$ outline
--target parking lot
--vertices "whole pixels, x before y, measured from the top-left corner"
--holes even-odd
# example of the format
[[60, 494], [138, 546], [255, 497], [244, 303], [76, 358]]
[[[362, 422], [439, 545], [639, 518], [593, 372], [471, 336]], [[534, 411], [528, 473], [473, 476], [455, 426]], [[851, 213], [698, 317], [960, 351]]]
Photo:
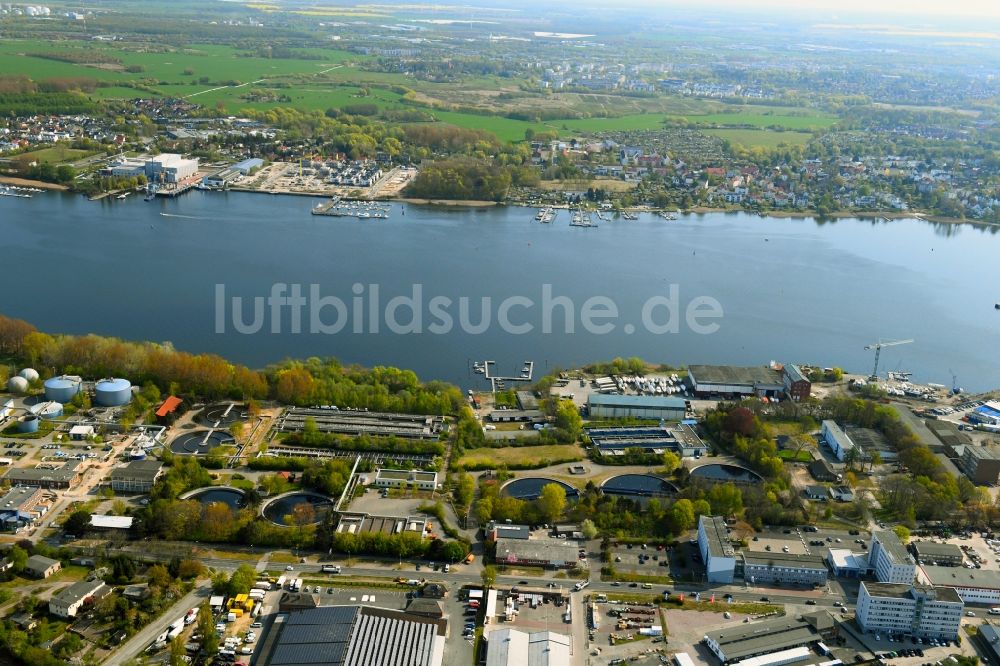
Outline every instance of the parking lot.
[[627, 544], [622, 544], [617, 546], [613, 546], [611, 550], [612, 559], [615, 570], [621, 573], [627, 573], [651, 576], [665, 576], [670, 575], [670, 553], [661, 545], [649, 545], [644, 549], [641, 545]]
[[[352, 500], [349, 506], [351, 512], [365, 513], [373, 515], [406, 517], [404, 516], [419, 515], [417, 508], [428, 501], [426, 497], [421, 496], [426, 494], [418, 492], [415, 497], [382, 497], [380, 490], [369, 488], [360, 496]], [[410, 491], [405, 491], [408, 495]]]

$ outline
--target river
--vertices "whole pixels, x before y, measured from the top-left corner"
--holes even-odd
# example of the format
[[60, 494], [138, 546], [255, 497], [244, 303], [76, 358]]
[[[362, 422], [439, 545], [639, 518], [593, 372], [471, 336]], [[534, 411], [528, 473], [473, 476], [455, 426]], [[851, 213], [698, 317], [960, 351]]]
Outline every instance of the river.
[[[518, 375], [523, 360], [535, 360], [537, 371], [630, 355], [676, 365], [700, 363], [760, 365], [772, 360], [837, 365], [856, 372], [870, 372], [874, 354], [863, 347], [879, 340], [914, 338], [914, 343], [884, 349], [880, 369], [912, 371], [915, 379], [951, 384], [951, 370], [968, 391], [1000, 385], [998, 238], [992, 229], [908, 220], [880, 223], [849, 218], [826, 222], [729, 214], [688, 215], [671, 222], [647, 214], [634, 221], [599, 222], [597, 229], [571, 228], [566, 210], [547, 226], [534, 221], [534, 210], [514, 207], [483, 209], [393, 205], [389, 220], [316, 217], [308, 213], [316, 198], [193, 191], [174, 200], [145, 201], [139, 196], [94, 202], [66, 193], [36, 194], [31, 200], [0, 196], [0, 228], [5, 278], [0, 313], [26, 319], [47, 332], [107, 334], [135, 340], [169, 341], [184, 351], [217, 353], [257, 368], [286, 357], [331, 356], [365, 365], [388, 364], [414, 369], [420, 376], [475, 386], [471, 361], [496, 359], [498, 372]], [[299, 332], [293, 332], [292, 306], [273, 313], [265, 302], [261, 331], [241, 334], [234, 323], [232, 297], [245, 299], [238, 322], [254, 323], [253, 298], [270, 296], [274, 284], [300, 285], [306, 301]], [[421, 290], [419, 333], [391, 332], [384, 309], [394, 296], [413, 295], [413, 284]], [[480, 334], [461, 324], [459, 298], [469, 298], [469, 324], [479, 323], [482, 297], [490, 297], [491, 324]], [[582, 322], [585, 305], [604, 313], [613, 304], [619, 316], [589, 320], [613, 329], [604, 333]], [[450, 332], [429, 304], [434, 297], [451, 299], [451, 307], [440, 307], [454, 322]], [[320, 324], [346, 322], [340, 333], [316, 331], [310, 312], [319, 304]], [[722, 315], [689, 320], [684, 312], [698, 296], [713, 300], [694, 304], [698, 310]], [[395, 309], [395, 323], [412, 323], [406, 306]], [[565, 333], [566, 309], [572, 310], [574, 334]], [[496, 323], [502, 313], [512, 326]]]

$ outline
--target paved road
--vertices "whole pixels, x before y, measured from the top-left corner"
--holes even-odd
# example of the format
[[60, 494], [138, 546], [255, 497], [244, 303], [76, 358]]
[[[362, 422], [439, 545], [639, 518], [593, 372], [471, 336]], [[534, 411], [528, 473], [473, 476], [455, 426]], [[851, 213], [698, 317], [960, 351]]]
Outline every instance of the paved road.
[[183, 597], [158, 618], [141, 630], [105, 660], [104, 666], [119, 666], [134, 658], [144, 651], [158, 636], [164, 632], [173, 621], [182, 616], [191, 608], [198, 605], [210, 596], [210, 583], [206, 581]]

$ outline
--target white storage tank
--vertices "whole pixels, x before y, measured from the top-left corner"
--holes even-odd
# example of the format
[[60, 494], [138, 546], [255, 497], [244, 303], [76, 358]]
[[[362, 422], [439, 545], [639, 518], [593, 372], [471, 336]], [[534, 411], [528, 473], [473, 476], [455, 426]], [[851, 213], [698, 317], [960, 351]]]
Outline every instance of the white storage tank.
[[29, 388], [29, 384], [28, 380], [18, 375], [9, 378], [7, 382], [7, 390], [12, 393], [21, 394], [26, 393]]
[[59, 402], [64, 404], [70, 402], [81, 390], [82, 382], [81, 378], [67, 375], [47, 379], [44, 383], [45, 396], [47, 400]]
[[30, 383], [39, 380], [39, 375], [37, 371], [31, 368], [24, 368], [19, 374], [19, 376], [25, 379]]
[[119, 378], [102, 379], [95, 385], [95, 401], [97, 405], [108, 407], [114, 407], [126, 405], [131, 401], [132, 394], [131, 390], [132, 388], [131, 383], [127, 380]]

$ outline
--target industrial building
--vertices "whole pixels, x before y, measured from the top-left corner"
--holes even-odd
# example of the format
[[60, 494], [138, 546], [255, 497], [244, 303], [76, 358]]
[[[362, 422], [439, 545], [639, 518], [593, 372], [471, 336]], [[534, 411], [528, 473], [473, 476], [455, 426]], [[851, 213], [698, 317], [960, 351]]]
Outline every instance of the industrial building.
[[401, 611], [365, 606], [330, 606], [291, 611], [279, 614], [274, 620], [271, 630], [276, 635], [263, 644], [254, 662], [264, 666], [366, 666], [373, 664], [384, 666], [440, 666], [444, 656], [447, 621]]
[[968, 414], [969, 423], [993, 426], [1000, 426], [1000, 402], [993, 401], [989, 401], [984, 404], [977, 407]]
[[588, 414], [591, 418], [599, 419], [632, 418], [656, 420], [678, 421], [685, 418], [686, 410], [686, 404], [685, 399], [671, 396], [619, 395], [595, 393], [590, 393], [587, 400]]
[[963, 567], [950, 567], [944, 566], [922, 565], [919, 572], [921, 582], [938, 587], [946, 587], [954, 589], [965, 603], [1000, 605], [1000, 572], [986, 569], [967, 569]]
[[987, 446], [965, 445], [961, 461], [961, 465], [964, 472], [973, 483], [984, 485], [996, 485], [1000, 476], [1000, 456], [994, 447]]
[[771, 584], [814, 586], [826, 585], [828, 570], [822, 555], [769, 552], [743, 552], [741, 556], [743, 562], [744, 580], [751, 584]]
[[206, 187], [214, 189], [226, 189], [233, 183], [243, 176], [241, 173], [234, 169], [231, 168], [227, 169], [223, 169], [212, 174], [204, 176], [201, 183]]
[[773, 368], [755, 367], [692, 365], [688, 371], [688, 382], [698, 397], [710, 396], [729, 397], [734, 398], [750, 396], [769, 397], [778, 397], [785, 392], [785, 381], [782, 372]]
[[233, 165], [231, 168], [244, 176], [250, 175], [250, 174], [263, 167], [264, 161], [259, 158], [249, 158]]
[[52, 469], [44, 467], [26, 468], [13, 468], [7, 471], [3, 478], [13, 486], [31, 486], [49, 489], [69, 489], [79, 481], [80, 473], [78, 469], [81, 461], [77, 460], [70, 460], [57, 469]]
[[31, 526], [45, 515], [51, 507], [48, 495], [42, 488], [26, 486], [10, 488], [0, 499], [0, 529], [9, 532], [15, 532], [25, 527]]
[[847, 452], [855, 448], [855, 444], [841, 428], [833, 420], [823, 420], [821, 428], [822, 435], [825, 441], [839, 461], [843, 462], [847, 456]]
[[336, 532], [355, 534], [366, 532], [380, 533], [392, 535], [407, 532], [424, 535], [427, 528], [427, 519], [419, 516], [400, 517], [396, 516], [380, 516], [361, 513], [342, 513], [338, 514]]
[[512, 422], [531, 423], [544, 423], [546, 420], [545, 414], [541, 411], [537, 409], [502, 409], [491, 411], [487, 417], [492, 423], [508, 423]]
[[964, 558], [962, 550], [956, 545], [948, 543], [940, 543], [929, 541], [917, 541], [912, 544], [918, 563], [922, 565], [935, 565], [949, 567], [957, 567], [962, 565]]
[[702, 560], [706, 568], [707, 581], [713, 583], [732, 583], [735, 575], [736, 555], [728, 534], [728, 529], [723, 518], [719, 516], [707, 516], [703, 515], [699, 517], [698, 532], [698, 542]]
[[550, 539], [525, 539], [500, 537], [496, 541], [496, 563], [512, 566], [534, 566], [557, 569], [571, 568], [579, 562], [577, 545], [566, 540]]
[[334, 408], [306, 408], [290, 407], [279, 417], [277, 428], [283, 432], [302, 432], [307, 419], [311, 419], [316, 425], [318, 431], [356, 436], [364, 435], [388, 437], [392, 436], [407, 439], [438, 440], [443, 424], [443, 419], [437, 416], [345, 410]]
[[180, 154], [164, 153], [146, 160], [144, 166], [146, 178], [151, 182], [175, 184], [193, 176], [198, 172], [199, 162], [198, 158], [190, 159], [185, 159]]
[[708, 445], [701, 439], [690, 425], [678, 424], [645, 427], [637, 426], [629, 426], [617, 428], [588, 428], [586, 432], [593, 445], [597, 447], [602, 455], [621, 456], [629, 449], [639, 448], [648, 453], [660, 454], [670, 451], [682, 457], [700, 457], [708, 454]]
[[[797, 617], [784, 617], [738, 625], [711, 632], [704, 636], [703, 641], [710, 651], [724, 664], [734, 664], [746, 659], [762, 655], [770, 655], [790, 649], [809, 646], [821, 640], [834, 629], [833, 619], [826, 611]], [[776, 666], [790, 661], [768, 662]]]
[[912, 584], [916, 575], [916, 562], [903, 545], [896, 533], [891, 530], [877, 530], [872, 533], [869, 555], [869, 562], [874, 572], [876, 580], [881, 583]]
[[861, 628], [870, 633], [883, 633], [925, 638], [937, 638], [953, 640], [957, 637], [963, 613], [964, 603], [955, 590], [947, 587], [936, 588], [924, 585], [861, 582], [856, 611], [856, 621]]
[[528, 632], [508, 627], [488, 632], [485, 636], [487, 643], [486, 666], [569, 666], [570, 662], [571, 640], [569, 636], [548, 631]]
[[805, 375], [797, 365], [788, 364], [783, 367], [783, 380], [785, 393], [791, 400], [796, 401], [806, 400], [810, 397], [811, 391], [811, 382]]
[[163, 466], [160, 461], [148, 460], [135, 460], [113, 469], [110, 476], [111, 486], [115, 492], [134, 493], [149, 493], [153, 486], [163, 473]]
[[49, 604], [49, 612], [54, 616], [65, 619], [73, 618], [86, 603], [99, 599], [111, 592], [102, 580], [77, 582], [64, 589], [50, 599]]
[[383, 469], [377, 469], [375, 475], [374, 486], [382, 488], [415, 488], [419, 490], [434, 491], [439, 488], [438, 477], [437, 473], [432, 471]]

